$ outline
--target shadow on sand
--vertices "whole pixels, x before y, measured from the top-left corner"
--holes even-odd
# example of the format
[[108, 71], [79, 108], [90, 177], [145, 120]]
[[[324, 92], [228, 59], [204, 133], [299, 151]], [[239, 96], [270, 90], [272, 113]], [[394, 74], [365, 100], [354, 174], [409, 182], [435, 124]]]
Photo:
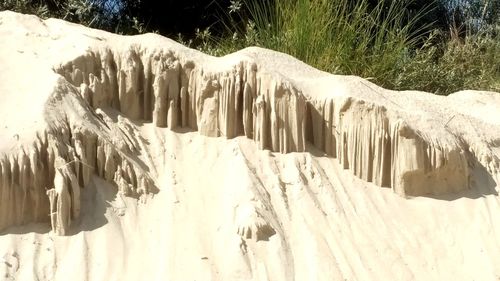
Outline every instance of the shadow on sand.
[[[81, 189], [81, 210], [80, 217], [73, 220], [67, 235], [70, 236], [75, 235], [81, 232], [91, 231], [101, 227], [108, 223], [106, 216], [106, 212], [111, 207], [111, 202], [115, 201], [117, 194], [117, 187], [96, 176], [94, 176], [89, 184], [85, 188]], [[47, 218], [47, 222], [31, 223], [19, 226], [13, 226], [6, 229], [0, 233], [0, 236], [11, 234], [23, 234], [30, 233], [47, 234], [51, 231], [50, 220]]]
[[[457, 192], [440, 195], [422, 195], [417, 197], [425, 197], [434, 199], [438, 200], [442, 200], [451, 201], [463, 198], [475, 199], [482, 198], [492, 195], [493, 196], [498, 196], [499, 194], [497, 190], [497, 184], [492, 176], [482, 164], [475, 158], [471, 170], [472, 172], [470, 176], [471, 180], [470, 189]], [[305, 151], [309, 153], [315, 157], [324, 157], [334, 159], [334, 157], [328, 155], [324, 152], [315, 147], [309, 142]], [[389, 188], [387, 187], [378, 187], [381, 188]]]

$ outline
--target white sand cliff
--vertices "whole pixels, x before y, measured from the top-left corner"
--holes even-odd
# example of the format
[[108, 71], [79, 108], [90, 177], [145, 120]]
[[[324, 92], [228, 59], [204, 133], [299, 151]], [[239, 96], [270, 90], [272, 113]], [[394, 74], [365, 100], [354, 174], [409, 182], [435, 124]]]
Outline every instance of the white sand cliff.
[[121, 36], [53, 19], [43, 20], [36, 17], [5, 11], [0, 13], [0, 231], [0, 280], [500, 280], [500, 93], [464, 91], [445, 97], [416, 91], [389, 91], [358, 77], [332, 75], [315, 69], [287, 55], [259, 48], [248, 48], [221, 58], [211, 57], [158, 35]]

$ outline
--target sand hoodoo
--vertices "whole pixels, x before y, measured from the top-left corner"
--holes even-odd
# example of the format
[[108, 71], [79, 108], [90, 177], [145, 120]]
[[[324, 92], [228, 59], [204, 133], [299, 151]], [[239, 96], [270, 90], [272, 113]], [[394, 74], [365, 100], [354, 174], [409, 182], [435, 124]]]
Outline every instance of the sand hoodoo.
[[[338, 206], [312, 195], [348, 184], [342, 179], [354, 174], [359, 185], [371, 184], [392, 189], [398, 196], [399, 204], [409, 201], [401, 198], [417, 197], [458, 198], [477, 193], [497, 197], [500, 166], [500, 93], [464, 91], [446, 97], [411, 91], [399, 92], [383, 89], [362, 78], [333, 75], [319, 71], [287, 55], [259, 48], [248, 48], [221, 58], [211, 57], [158, 35], [120, 36], [52, 19], [43, 21], [35, 17], [8, 12], [0, 12], [0, 111], [5, 116], [0, 123], [0, 230], [35, 222], [50, 222], [53, 232], [60, 235], [75, 235], [73, 223], [82, 224], [86, 194], [93, 188], [104, 195], [98, 183], [115, 187], [123, 203], [110, 203], [115, 211], [129, 208], [130, 200], [155, 205], [155, 195], [168, 193], [165, 182], [174, 189], [179, 185], [175, 171], [189, 172], [190, 168], [182, 166], [182, 156], [198, 142], [210, 146], [212, 142], [229, 140], [226, 148], [214, 144], [216, 155], [204, 150], [196, 150], [201, 158], [215, 161], [199, 169], [234, 169], [217, 162], [224, 154], [242, 169], [230, 176], [219, 176], [220, 188], [241, 199], [234, 199], [206, 191], [201, 192], [214, 200], [241, 200], [228, 207], [233, 212], [231, 232], [244, 256], [253, 251], [254, 255], [246, 260], [248, 268], [234, 260], [244, 280], [290, 280], [311, 275], [304, 268], [291, 271], [287, 267], [298, 263], [290, 249], [299, 252], [309, 250], [288, 245], [300, 237], [288, 238], [286, 233], [300, 228], [285, 220], [296, 218], [293, 195], [303, 191], [316, 199], [306, 204], [317, 215], [339, 214]], [[355, 261], [345, 256], [331, 276], [346, 276], [366, 280], [367, 273], [357, 275], [348, 265]], [[410, 280], [414, 273], [402, 269], [400, 274], [387, 275]], [[341, 247], [325, 237], [332, 252]], [[225, 180], [241, 187], [234, 189], [226, 189]], [[273, 248], [261, 249], [261, 242], [272, 243]], [[324, 160], [336, 162], [339, 168], [334, 168]], [[498, 249], [491, 254], [499, 262]], [[190, 181], [187, 173], [179, 181]], [[196, 135], [211, 137], [198, 141]], [[498, 266], [493, 266], [492, 272], [500, 273]], [[228, 276], [213, 279], [233, 280]], [[274, 262], [269, 261], [270, 257], [280, 257]], [[131, 228], [123, 221], [120, 227]]]

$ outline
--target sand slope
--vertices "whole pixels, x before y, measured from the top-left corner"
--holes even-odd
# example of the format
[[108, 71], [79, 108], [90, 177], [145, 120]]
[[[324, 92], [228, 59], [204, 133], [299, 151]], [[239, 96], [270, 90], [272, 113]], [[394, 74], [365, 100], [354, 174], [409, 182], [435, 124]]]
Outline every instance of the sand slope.
[[443, 97], [427, 93], [388, 91], [358, 77], [336, 76], [321, 72], [286, 55], [258, 48], [249, 48], [222, 58], [211, 57], [157, 35], [120, 36], [52, 19], [44, 21], [32, 16], [0, 11], [0, 112], [4, 113], [0, 125], [0, 278], [7, 280], [448, 280], [500, 280], [500, 209], [498, 193], [500, 162], [500, 97], [499, 93], [466, 91]]

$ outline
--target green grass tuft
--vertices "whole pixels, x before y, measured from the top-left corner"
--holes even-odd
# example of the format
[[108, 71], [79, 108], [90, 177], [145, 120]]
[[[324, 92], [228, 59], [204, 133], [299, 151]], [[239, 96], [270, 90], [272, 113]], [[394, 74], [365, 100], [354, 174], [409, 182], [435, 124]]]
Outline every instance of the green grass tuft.
[[259, 46], [287, 53], [319, 69], [337, 74], [356, 75], [366, 78], [384, 87], [399, 90], [423, 90], [440, 94], [447, 94], [462, 89], [500, 90], [499, 29], [495, 29], [468, 35], [465, 40], [444, 35], [436, 42], [438, 32], [430, 32], [431, 24], [421, 25], [420, 20], [434, 7], [428, 6], [417, 12], [410, 10], [413, 0], [392, 1], [388, 0], [380, 1], [374, 8], [365, 0], [356, 1], [342, 0], [333, 1], [325, 0], [288, 0], [260, 1], [242, 0], [248, 11], [240, 17], [234, 16], [239, 12], [233, 10], [226, 14], [227, 32], [222, 38], [216, 38], [200, 32], [201, 50], [214, 55], [223, 55], [248, 46]]

